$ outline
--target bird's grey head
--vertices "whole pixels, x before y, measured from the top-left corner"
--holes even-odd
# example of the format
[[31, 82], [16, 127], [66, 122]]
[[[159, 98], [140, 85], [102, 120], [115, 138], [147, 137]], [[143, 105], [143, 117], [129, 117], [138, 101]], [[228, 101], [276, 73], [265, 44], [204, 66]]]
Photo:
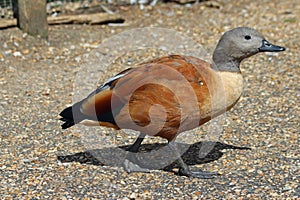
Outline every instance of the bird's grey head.
[[224, 34], [221, 38], [214, 52], [213, 57], [213, 68], [217, 70], [228, 71], [235, 71], [239, 72], [240, 71], [239, 67], [240, 63], [243, 59], [247, 58], [260, 52], [275, 52], [284, 51], [286, 48], [274, 45], [273, 45], [266, 40], [263, 35], [254, 29], [246, 27], [239, 27], [226, 32]]

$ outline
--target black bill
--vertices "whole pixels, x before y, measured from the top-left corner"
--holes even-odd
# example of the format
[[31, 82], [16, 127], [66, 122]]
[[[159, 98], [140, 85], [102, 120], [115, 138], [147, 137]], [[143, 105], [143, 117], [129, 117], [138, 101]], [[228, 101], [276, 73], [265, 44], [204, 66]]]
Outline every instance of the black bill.
[[284, 51], [285, 49], [285, 48], [280, 46], [274, 45], [270, 43], [266, 40], [264, 40], [262, 41], [262, 45], [259, 49], [260, 52], [277, 52]]

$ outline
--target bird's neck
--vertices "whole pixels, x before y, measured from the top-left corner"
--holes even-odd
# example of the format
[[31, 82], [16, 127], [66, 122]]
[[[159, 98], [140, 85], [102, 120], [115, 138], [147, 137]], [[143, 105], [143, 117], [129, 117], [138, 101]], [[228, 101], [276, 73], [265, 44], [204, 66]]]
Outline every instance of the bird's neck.
[[213, 62], [211, 66], [212, 68], [213, 69], [217, 71], [221, 71], [236, 72], [240, 73], [241, 72], [240, 69], [240, 61], [229, 60], [227, 61], [217, 61], [213, 60]]
[[236, 72], [240, 73], [240, 64], [242, 60], [242, 59], [239, 60], [235, 58], [231, 55], [229, 55], [222, 49], [217, 47], [213, 55], [212, 69], [216, 70], [217, 71], [221, 71]]

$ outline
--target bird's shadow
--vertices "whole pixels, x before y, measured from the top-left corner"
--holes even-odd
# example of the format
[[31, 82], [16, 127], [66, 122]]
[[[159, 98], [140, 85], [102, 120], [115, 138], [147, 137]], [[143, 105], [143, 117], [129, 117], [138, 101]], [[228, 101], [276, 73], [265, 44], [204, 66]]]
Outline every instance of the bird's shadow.
[[[158, 169], [166, 171], [171, 171], [179, 166], [176, 160], [176, 155], [179, 155], [174, 153], [174, 149], [168, 148], [168, 145], [159, 143], [152, 144], [145, 144], [141, 145], [138, 153], [132, 153], [124, 150], [129, 146], [109, 147], [110, 148], [94, 149], [69, 155], [65, 155], [57, 156], [57, 159], [62, 163], [77, 162], [86, 164], [97, 165], [119, 166], [123, 166], [125, 160], [130, 158], [130, 161], [135, 163], [144, 168], [151, 169]], [[248, 150], [251, 148], [245, 147], [241, 147], [222, 143], [218, 142], [206, 141], [204, 142], [199, 142], [192, 144], [177, 143], [177, 148], [182, 155], [183, 161], [188, 165], [194, 165], [206, 163], [211, 162], [217, 160], [222, 157], [223, 153], [222, 150], [227, 149], [231, 149]]]

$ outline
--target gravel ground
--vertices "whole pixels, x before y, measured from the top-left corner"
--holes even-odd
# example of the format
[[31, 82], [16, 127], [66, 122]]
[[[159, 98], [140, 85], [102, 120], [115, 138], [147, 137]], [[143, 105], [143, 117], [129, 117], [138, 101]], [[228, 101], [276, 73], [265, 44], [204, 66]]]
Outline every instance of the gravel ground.
[[[7, 199], [182, 199], [214, 199], [218, 198], [231, 199], [300, 199], [299, 173], [300, 169], [299, 154], [299, 92], [300, 6], [299, 1], [264, 0], [260, 1], [245, 0], [241, 1], [219, 1], [221, 8], [211, 7], [207, 4], [200, 4], [189, 6], [183, 6], [175, 4], [160, 4], [153, 8], [147, 6], [143, 11], [136, 7], [117, 9], [126, 20], [126, 26], [84, 26], [80, 25], [50, 26], [49, 42], [30, 37], [15, 28], [0, 31], [0, 110], [1, 124], [0, 199]], [[220, 176], [210, 180], [182, 177], [167, 171], [155, 170], [150, 173], [126, 173], [121, 167], [105, 165], [93, 160], [87, 151], [88, 149], [96, 151], [92, 146], [87, 146], [81, 134], [74, 129], [62, 131], [58, 120], [58, 113], [67, 105], [72, 103], [73, 85], [76, 73], [83, 62], [83, 55], [88, 53], [105, 39], [123, 31], [138, 27], [150, 27], [148, 26], [170, 28], [186, 34], [205, 47], [211, 54], [223, 31], [239, 26], [253, 27], [261, 31], [270, 42], [287, 47], [286, 51], [279, 54], [260, 54], [249, 59], [242, 64], [242, 69], [245, 80], [245, 91], [240, 101], [226, 116], [223, 133], [217, 138], [201, 137], [204, 141], [197, 140], [196, 146], [208, 143], [205, 138], [218, 140], [211, 157], [190, 163], [203, 170], [220, 172]], [[127, 134], [116, 132], [114, 136], [118, 145], [130, 144]], [[118, 72], [122, 68], [129, 67], [125, 65], [116, 67], [105, 73], [107, 77]], [[160, 142], [164, 140], [150, 139], [146, 143]], [[58, 159], [76, 161], [63, 164]], [[208, 128], [204, 127], [196, 133], [202, 133]], [[252, 150], [234, 149], [242, 146]], [[104, 134], [108, 129], [97, 129]], [[140, 62], [138, 56], [133, 62]]]

